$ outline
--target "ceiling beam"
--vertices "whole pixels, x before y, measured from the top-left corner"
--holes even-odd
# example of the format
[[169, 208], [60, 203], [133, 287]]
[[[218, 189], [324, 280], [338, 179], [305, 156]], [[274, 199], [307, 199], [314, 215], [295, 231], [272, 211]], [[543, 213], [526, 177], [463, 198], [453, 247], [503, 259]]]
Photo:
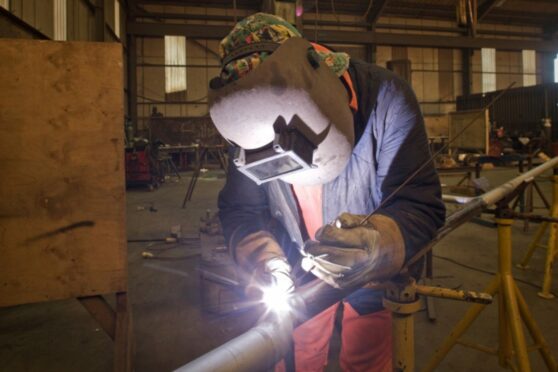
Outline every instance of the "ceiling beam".
[[[474, 49], [487, 48], [493, 48], [503, 50], [516, 50], [531, 49], [548, 52], [558, 52], [558, 40], [533, 40], [507, 39], [461, 36], [421, 35], [390, 33], [371, 31], [366, 32], [356, 31], [318, 30], [317, 35], [318, 41], [326, 43], [333, 43], [366, 44], [407, 46], [426, 47], [453, 48], [470, 48]], [[304, 29], [309, 35], [313, 35], [314, 29]]]
[[478, 6], [477, 17], [477, 22], [480, 22], [493, 8], [497, 6], [501, 6], [505, 1], [506, 0], [485, 0], [482, 4]]
[[[167, 5], [189, 7], [220, 8], [233, 9], [233, 2], [216, 1], [208, 0], [202, 2], [198, 1], [170, 0], [136, 0], [137, 3], [141, 5]], [[259, 11], [260, 1], [238, 0], [236, 4], [237, 8], [246, 9], [251, 9], [255, 11]]]
[[382, 14], [386, 7], [388, 0], [369, 0], [371, 1], [371, 5], [369, 10], [366, 16], [366, 21], [372, 28], [374, 25]]
[[[212, 21], [227, 22], [231, 24], [231, 28], [234, 24], [234, 16], [220, 15], [191, 14], [187, 13], [162, 13], [148, 12], [144, 10], [138, 14], [137, 18], [142, 19], [152, 19], [158, 21], [169, 19], [176, 20], [195, 20]], [[462, 34], [467, 33], [467, 29], [456, 27], [430, 26], [384, 23], [375, 22], [374, 26], [376, 29], [425, 31], [432, 32], [457, 33]], [[359, 27], [366, 28], [369, 24], [364, 21], [339, 22], [335, 20], [319, 20], [316, 22], [311, 20], [307, 20], [302, 23], [312, 27], [315, 23], [319, 26], [324, 26]], [[529, 32], [505, 31], [491, 30], [477, 30], [477, 34], [491, 35], [512, 36], [537, 38], [543, 36], [541, 33]]]
[[[505, 39], [478, 37], [474, 38], [466, 36], [446, 36], [379, 32], [375, 31], [350, 31], [328, 30], [318, 30], [317, 34], [319, 42], [345, 44], [369, 44], [426, 47], [457, 48], [494, 48], [504, 50], [513, 50], [532, 49], [547, 52], [558, 52], [558, 40], [535, 40]], [[191, 38], [208, 39], [221, 39], [230, 32], [232, 26], [189, 24], [176, 24], [129, 22], [127, 30], [131, 34], [138, 36], [145, 36], [160, 37], [166, 35], [184, 35]], [[311, 28], [304, 28], [304, 34], [309, 35], [314, 35], [315, 30]]]

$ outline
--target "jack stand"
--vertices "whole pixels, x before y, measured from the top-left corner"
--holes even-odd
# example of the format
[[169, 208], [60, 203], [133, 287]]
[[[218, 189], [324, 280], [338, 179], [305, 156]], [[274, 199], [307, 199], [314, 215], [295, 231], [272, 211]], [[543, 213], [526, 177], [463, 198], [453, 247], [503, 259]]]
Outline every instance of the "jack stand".
[[398, 282], [390, 282], [390, 286], [386, 289], [383, 300], [384, 307], [390, 311], [392, 315], [392, 331], [393, 339], [392, 356], [393, 360], [392, 365], [393, 371], [402, 372], [407, 372], [414, 371], [415, 356], [414, 349], [414, 314], [420, 310], [420, 301], [416, 294], [416, 286], [414, 280], [410, 278], [408, 281]]
[[[532, 242], [529, 246], [527, 252], [521, 262], [516, 266], [521, 269], [528, 269], [528, 264], [536, 248], [541, 247], [547, 249], [544, 277], [541, 291], [537, 293], [541, 297], [547, 299], [551, 299], [555, 297], [551, 292], [552, 275], [553, 263], [558, 253], [557, 243], [558, 245], [557, 232], [558, 224], [553, 222], [543, 222], [538, 229]], [[558, 176], [555, 168], [555, 173], [553, 176], [553, 199], [551, 211], [551, 218], [558, 218]], [[540, 241], [549, 227], [550, 227], [550, 231], [548, 241], [546, 245], [539, 244]]]
[[414, 314], [420, 310], [421, 306], [418, 295], [458, 300], [488, 304], [492, 302], [492, 297], [488, 294], [471, 291], [456, 290], [445, 288], [420, 285], [416, 284], [415, 280], [407, 276], [398, 278], [397, 281], [390, 281], [384, 294], [383, 303], [384, 307], [390, 311], [392, 315], [393, 355], [392, 367], [393, 371], [402, 372], [413, 372], [415, 367], [414, 348]]
[[[518, 205], [521, 213], [533, 214], [535, 208], [534, 203], [534, 190], [536, 192], [543, 203], [545, 209], [551, 210], [551, 206], [537, 183], [534, 179], [528, 183], [523, 191], [516, 200], [512, 207], [514, 211]], [[521, 174], [532, 169], [533, 167], [533, 161], [534, 153], [527, 154], [527, 168], [525, 171], [524, 161], [525, 159], [521, 158], [518, 165]], [[544, 153], [539, 151], [537, 157], [544, 161], [551, 160]], [[527, 232], [529, 227], [529, 220], [524, 220], [524, 231]]]
[[[521, 321], [525, 324], [535, 342], [534, 348], [538, 349], [549, 371], [556, 371], [558, 366], [531, 313], [523, 296], [519, 290], [512, 275], [512, 257], [511, 226], [514, 220], [508, 216], [514, 213], [500, 205], [495, 218], [498, 230], [499, 266], [498, 272], [486, 288], [486, 292], [492, 295], [498, 293], [499, 345], [497, 349], [490, 348], [470, 342], [459, 341], [460, 338], [470, 326], [485, 307], [485, 305], [479, 304], [472, 305], [444, 342], [437, 350], [423, 371], [433, 371], [456, 343], [499, 356], [499, 362], [502, 367], [509, 368], [515, 371], [527, 372], [531, 371], [526, 342]], [[517, 365], [513, 361], [514, 355], [517, 360]]]

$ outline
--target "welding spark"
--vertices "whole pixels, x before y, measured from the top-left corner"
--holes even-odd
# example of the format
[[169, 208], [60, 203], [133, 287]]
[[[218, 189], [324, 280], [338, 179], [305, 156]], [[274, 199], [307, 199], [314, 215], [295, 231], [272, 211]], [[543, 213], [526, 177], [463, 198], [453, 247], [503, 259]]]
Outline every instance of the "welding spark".
[[262, 302], [266, 305], [267, 309], [276, 313], [283, 313], [290, 312], [292, 308], [291, 303], [290, 305], [291, 294], [285, 291], [281, 288], [277, 286], [271, 286], [263, 289]]

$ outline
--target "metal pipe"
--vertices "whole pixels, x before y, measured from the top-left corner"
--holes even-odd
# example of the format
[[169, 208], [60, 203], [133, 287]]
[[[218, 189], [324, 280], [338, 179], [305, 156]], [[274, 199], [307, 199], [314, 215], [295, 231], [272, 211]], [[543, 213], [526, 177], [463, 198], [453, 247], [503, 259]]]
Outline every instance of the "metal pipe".
[[416, 253], [405, 265], [403, 269], [405, 270], [413, 264], [420, 260], [436, 244], [444, 237], [452, 231], [466, 222], [471, 218], [481, 213], [483, 209], [494, 204], [508, 195], [524, 182], [529, 181], [549, 170], [558, 166], [558, 157], [554, 157], [544, 163], [493, 189], [473, 199], [467, 203], [460, 209], [447, 218], [445, 224], [438, 231], [432, 241]]
[[342, 299], [357, 288], [353, 288], [342, 290], [336, 289], [317, 279], [297, 289], [292, 304], [295, 310], [288, 314], [271, 314], [257, 325], [246, 332], [211, 351], [201, 356], [176, 370], [181, 372], [198, 371], [231, 371], [262, 371], [271, 369], [288, 351], [292, 341], [292, 332], [295, 327]]
[[254, 327], [245, 333], [206, 354], [179, 368], [175, 371], [217, 371], [221, 372], [252, 371], [263, 371], [271, 369], [277, 361], [281, 359], [288, 350], [290, 343], [293, 326], [293, 322], [288, 319], [281, 321], [278, 318], [274, 320], [265, 321]]
[[[365, 272], [354, 277], [350, 286], [344, 290], [335, 289], [318, 279], [311, 282], [301, 287], [296, 291], [293, 305], [294, 309], [291, 315], [271, 316], [252, 329], [208, 353], [181, 367], [176, 371], [235, 371], [244, 370], [257, 371], [269, 369], [286, 354], [291, 342], [291, 333], [296, 325], [317, 314], [368, 282], [370, 273]], [[430, 250], [438, 241], [472, 217], [482, 211], [482, 209], [497, 202], [511, 193], [523, 182], [529, 180], [558, 165], [558, 156], [547, 162], [470, 201], [462, 209], [451, 215], [432, 241], [411, 259], [415, 262]], [[411, 264], [407, 263], [404, 270]], [[302, 319], [299, 314], [304, 314]]]
[[447, 194], [442, 194], [442, 200], [445, 202], [450, 203], [461, 204], [465, 204], [469, 202], [475, 198], [475, 197], [470, 196], [466, 196]]
[[494, 204], [511, 193], [522, 183], [530, 181], [545, 172], [557, 166], [558, 166], [558, 157], [555, 157], [536, 167], [507, 182], [480, 196], [487, 206], [493, 205]]

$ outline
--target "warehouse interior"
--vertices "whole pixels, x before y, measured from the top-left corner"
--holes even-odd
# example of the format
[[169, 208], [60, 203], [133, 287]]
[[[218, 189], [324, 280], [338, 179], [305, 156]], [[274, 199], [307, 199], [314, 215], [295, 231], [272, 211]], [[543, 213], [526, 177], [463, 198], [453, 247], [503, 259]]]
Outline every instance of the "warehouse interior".
[[[387, 70], [412, 88], [424, 120], [430, 159], [419, 167], [436, 167], [447, 218], [426, 247], [416, 247], [423, 272], [410, 278], [406, 271], [375, 285], [386, 293], [384, 305], [392, 314], [393, 371], [516, 371], [558, 371], [558, 299], [558, 280], [552, 266], [558, 254], [558, 6], [555, 0], [259, 0], [0, 0], [0, 203], [0, 371], [121, 371], [274, 370], [275, 362], [284, 359], [286, 370], [300, 370], [293, 361], [290, 327], [304, 320], [267, 311], [264, 304], [249, 300], [219, 218], [218, 197], [238, 160], [210, 114], [212, 80], [223, 72], [221, 40], [244, 18], [260, 12], [279, 15], [311, 42]], [[296, 289], [309, 312], [323, 309], [345, 295], [317, 279]], [[338, 355], [343, 346], [341, 310], [337, 312], [324, 371], [347, 371]]]

